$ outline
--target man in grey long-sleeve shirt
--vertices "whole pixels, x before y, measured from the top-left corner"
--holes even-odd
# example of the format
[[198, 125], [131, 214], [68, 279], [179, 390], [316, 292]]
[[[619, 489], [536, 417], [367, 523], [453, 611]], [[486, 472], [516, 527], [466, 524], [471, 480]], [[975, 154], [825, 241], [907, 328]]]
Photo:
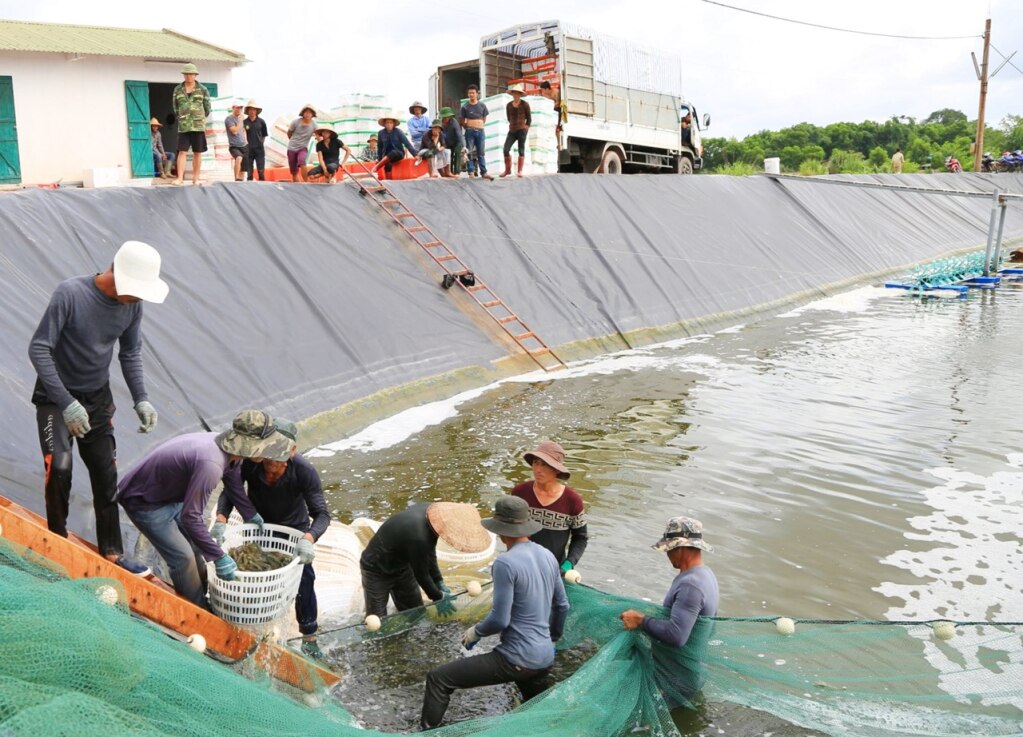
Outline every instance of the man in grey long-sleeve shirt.
[[146, 393], [141, 356], [142, 300], [162, 303], [169, 288], [159, 277], [161, 258], [150, 245], [130, 240], [120, 247], [110, 268], [100, 274], [70, 278], [58, 285], [30, 342], [29, 356], [38, 376], [31, 400], [37, 409], [37, 423], [45, 470], [45, 503], [49, 530], [66, 538], [72, 476], [72, 444], [77, 438], [79, 453], [89, 472], [96, 518], [97, 543], [101, 554], [135, 574], [148, 575], [150, 570], [125, 558], [116, 501], [117, 477], [115, 445], [112, 420], [115, 409], [109, 384], [109, 370], [115, 343], [120, 343], [118, 358], [144, 433], [156, 428], [157, 414]]
[[[118, 500], [134, 523], [167, 562], [176, 592], [198, 606], [205, 606], [207, 560], [215, 562], [218, 578], [233, 580], [237, 565], [211, 537], [204, 520], [205, 507], [215, 486], [245, 458], [283, 460], [289, 457], [295, 443], [277, 431], [270, 416], [258, 410], [246, 410], [236, 416], [231, 429], [222, 433], [192, 433], [173, 438], [154, 449], [124, 475], [119, 485]], [[242, 493], [234, 502], [242, 508], [251, 508]], [[256, 513], [245, 521], [263, 525], [262, 518]]]
[[484, 636], [499, 634], [501, 640], [492, 652], [450, 662], [430, 671], [427, 679], [421, 722], [423, 730], [441, 725], [452, 692], [456, 689], [515, 682], [525, 701], [547, 689], [549, 672], [555, 657], [554, 644], [561, 636], [569, 606], [557, 560], [548, 550], [530, 541], [529, 537], [539, 531], [540, 525], [531, 518], [528, 504], [519, 497], [505, 496], [496, 501], [494, 517], [481, 521], [484, 527], [499, 536], [509, 550], [494, 561], [492, 568], [493, 582], [493, 605], [490, 614], [481, 622], [466, 630], [462, 643], [469, 650]]
[[[628, 610], [619, 615], [626, 629], [633, 630], [640, 628], [658, 641], [681, 649], [687, 647], [692, 653], [699, 653], [702, 643], [693, 640], [698, 636], [705, 638], [709, 636], [710, 627], [696, 628], [699, 617], [713, 617], [717, 615], [719, 602], [719, 589], [717, 579], [709, 567], [703, 564], [702, 551], [712, 552], [713, 548], [703, 540], [703, 526], [699, 520], [684, 516], [670, 519], [663, 536], [653, 547], [666, 553], [673, 567], [679, 570], [663, 602], [663, 606], [670, 611], [668, 620], [647, 616], [635, 610]], [[678, 693], [668, 693], [670, 704], [680, 703], [678, 697], [690, 698], [702, 685], [702, 673], [665, 673], [662, 677], [670, 680], [670, 688]], [[666, 671], [673, 667], [687, 669], [686, 665], [679, 660], [661, 669]]]

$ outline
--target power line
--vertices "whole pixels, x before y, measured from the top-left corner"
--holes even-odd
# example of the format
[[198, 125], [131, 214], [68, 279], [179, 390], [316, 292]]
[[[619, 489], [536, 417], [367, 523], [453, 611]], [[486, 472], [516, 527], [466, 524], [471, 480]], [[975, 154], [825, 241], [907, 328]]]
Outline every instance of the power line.
[[706, 3], [737, 11], [771, 19], [822, 29], [868, 36], [913, 40], [962, 40], [979, 38], [979, 35], [959, 36], [913, 36], [864, 31], [825, 25], [773, 15], [745, 8], [730, 5], [714, 0], [701, 0]]

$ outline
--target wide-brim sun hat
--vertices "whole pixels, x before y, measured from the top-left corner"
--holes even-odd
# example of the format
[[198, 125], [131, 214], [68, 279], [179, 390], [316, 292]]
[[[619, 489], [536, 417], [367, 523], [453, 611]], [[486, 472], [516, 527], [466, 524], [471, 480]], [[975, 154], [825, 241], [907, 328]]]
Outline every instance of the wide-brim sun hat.
[[438, 115], [442, 118], [449, 117], [454, 117], [455, 114], [451, 107], [446, 106], [441, 108]]
[[669, 519], [663, 536], [651, 547], [661, 552], [667, 552], [682, 547], [693, 547], [710, 553], [714, 548], [703, 540], [703, 525], [699, 520], [689, 517], [682, 516]]
[[525, 94], [524, 84], [520, 82], [510, 85], [506, 91], [510, 94], [512, 93]]
[[198, 69], [194, 63], [187, 63], [182, 67], [181, 74], [194, 74], [198, 75]]
[[152, 126], [154, 125], [158, 127], [163, 127], [163, 125], [157, 118], [153, 117], [152, 117], [150, 121], [150, 125]]
[[440, 119], [434, 119], [431, 123], [430, 128], [437, 128], [443, 130], [443, 124]]
[[169, 291], [169, 285], [160, 278], [161, 257], [154, 247], [139, 241], [126, 241], [116, 253], [113, 260], [115, 288], [119, 296], [129, 296], [153, 303], [163, 303]]
[[474, 505], [465, 503], [435, 502], [428, 507], [427, 516], [431, 526], [441, 539], [456, 550], [465, 553], [481, 553], [491, 546], [491, 537], [482, 526], [479, 512]]
[[258, 410], [244, 410], [235, 417], [231, 428], [217, 435], [215, 439], [216, 444], [223, 452], [245, 458], [261, 458], [276, 461], [287, 461], [296, 442], [280, 432], [269, 414]]
[[422, 110], [422, 114], [425, 115], [428, 111], [427, 107], [419, 101], [414, 101], [408, 108], [410, 114], [415, 115], [416, 113], [414, 112], [416, 108], [420, 108]]
[[495, 504], [493, 517], [482, 520], [482, 527], [497, 535], [514, 538], [531, 536], [542, 529], [542, 525], [532, 518], [528, 503], [520, 497], [507, 495], [498, 499]]
[[336, 136], [336, 132], [333, 127], [325, 124], [321, 124], [314, 130], [314, 134], [319, 135], [324, 132], [328, 132]]
[[251, 99], [246, 102], [242, 112], [247, 112], [250, 108], [255, 109], [258, 115], [262, 110], [254, 99]]
[[316, 115], [316, 110], [314, 105], [310, 104], [306, 104], [301, 107], [297, 116], [301, 117], [306, 109], [311, 110], [314, 118]]
[[385, 125], [385, 121], [390, 120], [394, 121], [396, 127], [401, 124], [401, 120], [397, 117], [393, 115], [386, 115], [378, 118], [378, 125], [383, 126]]
[[570, 478], [570, 473], [564, 464], [565, 451], [557, 442], [546, 440], [539, 443], [534, 450], [527, 452], [523, 455], [523, 459], [528, 465], [532, 465], [533, 459], [538, 458], [556, 470], [558, 478], [564, 480]]

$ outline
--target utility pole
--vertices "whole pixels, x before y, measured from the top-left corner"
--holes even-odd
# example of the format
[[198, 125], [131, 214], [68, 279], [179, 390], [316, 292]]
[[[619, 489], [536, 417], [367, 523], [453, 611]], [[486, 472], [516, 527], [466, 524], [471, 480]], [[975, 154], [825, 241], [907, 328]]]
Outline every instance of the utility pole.
[[[985, 108], [988, 83], [989, 55], [991, 28], [991, 22], [990, 18], [986, 20], [982, 60], [982, 64], [977, 74], [980, 80], [980, 92], [974, 156], [974, 172], [980, 172], [983, 153], [985, 117]], [[976, 59], [974, 54], [973, 60], [976, 68]]]

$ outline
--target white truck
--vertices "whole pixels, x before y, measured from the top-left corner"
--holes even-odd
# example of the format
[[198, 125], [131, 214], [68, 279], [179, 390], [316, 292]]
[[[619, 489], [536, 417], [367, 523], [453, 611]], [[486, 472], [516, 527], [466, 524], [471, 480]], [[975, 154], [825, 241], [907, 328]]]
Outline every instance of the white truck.
[[[541, 94], [540, 83], [550, 82], [553, 106], [559, 98], [563, 103], [565, 118], [559, 138], [558, 165], [561, 172], [596, 172], [618, 174], [626, 171], [691, 173], [702, 166], [700, 123], [695, 109], [681, 94], [681, 62], [679, 56], [554, 20], [515, 26], [481, 38], [479, 59], [442, 66], [431, 79], [430, 103], [433, 110], [448, 106], [458, 111], [469, 84], [477, 84], [483, 98], [505, 92], [510, 83], [522, 81], [529, 95]], [[701, 121], [704, 128], [710, 126], [709, 114]], [[688, 116], [688, 128], [683, 132], [682, 121]]]

